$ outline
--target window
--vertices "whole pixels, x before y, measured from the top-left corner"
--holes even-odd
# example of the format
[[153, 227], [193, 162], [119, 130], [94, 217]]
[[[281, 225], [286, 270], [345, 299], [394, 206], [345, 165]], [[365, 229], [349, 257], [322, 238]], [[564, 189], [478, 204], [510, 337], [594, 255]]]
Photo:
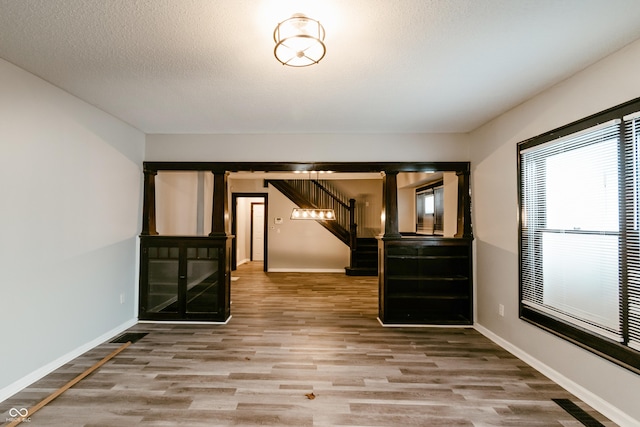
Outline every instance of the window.
[[522, 318], [574, 342], [640, 374], [640, 113], [640, 100], [636, 100], [519, 144], [520, 262], [520, 313]]

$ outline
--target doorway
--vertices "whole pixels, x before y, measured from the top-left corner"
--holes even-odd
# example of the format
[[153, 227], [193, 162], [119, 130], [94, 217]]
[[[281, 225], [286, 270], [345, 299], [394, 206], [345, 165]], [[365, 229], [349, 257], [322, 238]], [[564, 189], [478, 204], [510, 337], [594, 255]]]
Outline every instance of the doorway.
[[251, 213], [250, 236], [250, 261], [264, 261], [265, 247], [264, 243], [265, 235], [265, 214], [264, 203], [251, 202]]
[[231, 199], [231, 231], [234, 236], [232, 241], [231, 262], [231, 269], [236, 270], [238, 265], [250, 261], [263, 261], [263, 269], [266, 273], [268, 266], [268, 261], [267, 222], [265, 219], [268, 213], [268, 193], [233, 193]]

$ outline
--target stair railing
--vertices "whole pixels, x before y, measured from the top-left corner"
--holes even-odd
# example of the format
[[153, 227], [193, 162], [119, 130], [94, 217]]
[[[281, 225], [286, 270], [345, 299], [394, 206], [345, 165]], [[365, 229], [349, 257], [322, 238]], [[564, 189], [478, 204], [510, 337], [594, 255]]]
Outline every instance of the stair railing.
[[318, 208], [327, 209], [333, 209], [336, 216], [336, 222], [350, 234], [350, 247], [355, 244], [357, 233], [357, 226], [355, 223], [355, 201], [342, 194], [327, 181], [309, 180], [299, 179], [301, 180], [285, 180], [288, 184], [305, 197], [312, 204]]

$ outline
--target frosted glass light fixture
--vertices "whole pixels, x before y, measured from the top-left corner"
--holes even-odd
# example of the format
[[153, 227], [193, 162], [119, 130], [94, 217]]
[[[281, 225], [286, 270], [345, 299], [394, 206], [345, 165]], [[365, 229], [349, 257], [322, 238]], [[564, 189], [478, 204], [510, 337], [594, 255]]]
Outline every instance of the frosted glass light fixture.
[[278, 61], [285, 65], [296, 67], [303, 67], [316, 64], [325, 56], [326, 48], [324, 44], [325, 32], [324, 28], [318, 21], [301, 14], [294, 14], [293, 16], [279, 23], [274, 30], [274, 39], [276, 43], [274, 54]]
[[310, 209], [294, 208], [291, 215], [291, 220], [335, 220], [335, 213], [333, 209]]

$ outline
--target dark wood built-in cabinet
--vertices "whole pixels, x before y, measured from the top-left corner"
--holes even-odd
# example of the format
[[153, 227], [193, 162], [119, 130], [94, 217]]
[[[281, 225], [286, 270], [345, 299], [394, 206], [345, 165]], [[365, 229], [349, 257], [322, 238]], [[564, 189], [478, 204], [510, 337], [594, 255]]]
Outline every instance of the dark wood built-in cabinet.
[[384, 324], [437, 324], [468, 325], [473, 323], [473, 311], [471, 265], [471, 240], [463, 238], [422, 237], [413, 236], [391, 239], [380, 239], [379, 244], [380, 265], [379, 278], [379, 317]]
[[[473, 304], [471, 264], [470, 166], [468, 162], [379, 163], [299, 163], [251, 162], [232, 163], [222, 162], [144, 162], [144, 199], [141, 238], [139, 318], [143, 320], [200, 320], [224, 322], [230, 318], [230, 287], [231, 241], [234, 236], [229, 233], [229, 220], [227, 177], [230, 172], [247, 171], [295, 172], [330, 171], [349, 173], [366, 172], [383, 172], [382, 236], [378, 240], [379, 271], [379, 318], [383, 324], [430, 324], [469, 325], [473, 323]], [[419, 235], [403, 236], [399, 231], [397, 175], [401, 172], [421, 172], [425, 171], [453, 171], [458, 176], [457, 231], [454, 237], [424, 236]], [[156, 229], [155, 178], [158, 171], [207, 171], [213, 174], [213, 202], [210, 234], [206, 236], [159, 236]]]
[[141, 236], [141, 260], [139, 318], [143, 320], [192, 320], [225, 321], [229, 316], [229, 306], [230, 260], [225, 255], [231, 240], [206, 237], [183, 237]]
[[212, 171], [214, 180], [211, 232], [208, 236], [187, 236], [159, 235], [156, 229], [155, 178], [159, 169], [145, 162], [144, 173], [144, 202], [140, 246], [139, 311], [138, 316], [140, 320], [188, 321], [193, 320], [224, 322], [230, 317], [230, 289], [231, 243], [232, 235], [228, 234], [227, 175], [225, 171]]

